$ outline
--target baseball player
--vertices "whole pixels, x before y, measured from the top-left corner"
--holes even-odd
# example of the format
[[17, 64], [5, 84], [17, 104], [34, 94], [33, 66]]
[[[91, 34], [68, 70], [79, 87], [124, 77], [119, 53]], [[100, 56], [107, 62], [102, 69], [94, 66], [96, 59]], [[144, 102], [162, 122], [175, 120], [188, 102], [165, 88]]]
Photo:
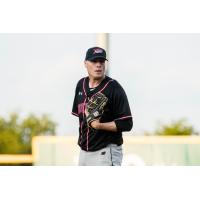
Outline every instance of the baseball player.
[[88, 76], [79, 80], [76, 87], [72, 111], [72, 114], [79, 118], [79, 135], [78, 144], [81, 148], [79, 158], [79, 166], [117, 166], [121, 165], [122, 159], [122, 145], [123, 143], [122, 132], [131, 130], [133, 125], [131, 112], [126, 94], [121, 85], [115, 80], [105, 75], [105, 63], [107, 60], [105, 50], [99, 47], [94, 47], [87, 50], [84, 63], [88, 73]]

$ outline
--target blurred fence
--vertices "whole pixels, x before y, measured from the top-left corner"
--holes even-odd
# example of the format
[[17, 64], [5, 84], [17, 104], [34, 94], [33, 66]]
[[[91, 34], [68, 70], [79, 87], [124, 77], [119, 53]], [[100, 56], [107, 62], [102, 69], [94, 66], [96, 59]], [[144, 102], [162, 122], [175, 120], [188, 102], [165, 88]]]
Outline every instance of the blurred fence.
[[[153, 166], [158, 165], [162, 166], [165, 165], [191, 165], [191, 166], [195, 165], [200, 166], [200, 136], [124, 136], [124, 141], [123, 150], [124, 154], [123, 161], [122, 165], [132, 165], [136, 166], [153, 165]], [[77, 144], [77, 136], [38, 136], [33, 138], [32, 145], [32, 155], [0, 155], [0, 164], [4, 164], [8, 163], [13, 164], [21, 164], [19, 163], [30, 165], [30, 164], [37, 165], [61, 165], [72, 166], [77, 165], [78, 161], [79, 148]]]
[[[123, 153], [124, 151], [123, 165], [162, 165], [200, 165], [200, 137], [198, 136], [137, 136], [125, 136], [124, 138]], [[35, 165], [77, 165], [78, 159], [79, 148], [77, 144], [77, 137], [62, 137], [50, 136], [48, 137], [40, 136], [34, 138], [33, 143], [33, 157]]]
[[20, 164], [28, 165], [32, 165], [34, 163], [33, 156], [28, 154], [14, 155], [16, 154], [0, 154], [0, 165], [22, 165]]

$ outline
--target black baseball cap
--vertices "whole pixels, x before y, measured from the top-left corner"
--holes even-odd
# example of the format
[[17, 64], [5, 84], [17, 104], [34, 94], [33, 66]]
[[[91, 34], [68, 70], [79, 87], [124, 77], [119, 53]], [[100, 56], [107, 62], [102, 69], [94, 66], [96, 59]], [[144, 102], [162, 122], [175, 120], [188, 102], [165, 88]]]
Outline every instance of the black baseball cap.
[[87, 50], [85, 60], [93, 61], [94, 60], [100, 58], [108, 61], [106, 58], [106, 52], [103, 48], [97, 47], [94, 47], [90, 48]]

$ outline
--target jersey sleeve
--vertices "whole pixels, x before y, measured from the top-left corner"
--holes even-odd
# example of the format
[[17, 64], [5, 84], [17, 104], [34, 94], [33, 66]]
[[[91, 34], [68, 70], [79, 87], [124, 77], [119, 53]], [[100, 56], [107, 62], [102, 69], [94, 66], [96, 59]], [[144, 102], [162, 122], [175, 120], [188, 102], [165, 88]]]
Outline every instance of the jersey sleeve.
[[78, 87], [79, 89], [78, 85], [79, 84], [77, 84], [75, 92], [74, 101], [73, 100], [72, 112], [71, 113], [76, 116], [78, 117]]
[[132, 120], [132, 116], [128, 100], [127, 96], [124, 90], [121, 85], [117, 84], [118, 85], [114, 88], [113, 101], [113, 107], [114, 121], [117, 127], [117, 130], [121, 132], [126, 131], [130, 131], [132, 128], [133, 124]]

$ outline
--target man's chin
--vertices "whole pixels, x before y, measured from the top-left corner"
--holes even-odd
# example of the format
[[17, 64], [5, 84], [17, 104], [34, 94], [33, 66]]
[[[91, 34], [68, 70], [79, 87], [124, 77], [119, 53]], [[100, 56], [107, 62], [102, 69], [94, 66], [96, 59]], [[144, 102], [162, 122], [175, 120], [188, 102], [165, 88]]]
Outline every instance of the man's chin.
[[102, 75], [96, 75], [95, 74], [94, 79], [98, 80], [104, 78], [104, 74]]

